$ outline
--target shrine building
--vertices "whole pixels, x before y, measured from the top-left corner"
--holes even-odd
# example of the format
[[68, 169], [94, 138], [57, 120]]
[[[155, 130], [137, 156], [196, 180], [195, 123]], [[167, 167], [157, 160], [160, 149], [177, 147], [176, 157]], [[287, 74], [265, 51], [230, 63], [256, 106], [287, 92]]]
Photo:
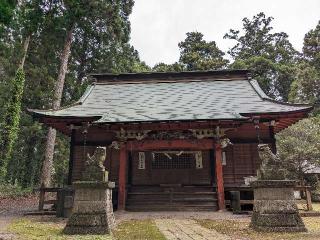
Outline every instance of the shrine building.
[[249, 70], [223, 70], [221, 71], [211, 71], [147, 73], [103, 74], [90, 75], [94, 80], [80, 99], [72, 105], [56, 110], [29, 110], [34, 118], [70, 137], [70, 154], [68, 184], [79, 179], [84, 168], [84, 162], [88, 153], [92, 154], [97, 146], [105, 146], [107, 150], [105, 166], [109, 173], [109, 179], [117, 184], [113, 196], [117, 203], [117, 208], [121, 210], [141, 211], [164, 210], [212, 210], [225, 209], [228, 204], [228, 193], [232, 190], [248, 189], [247, 180], [256, 175], [256, 171], [259, 166], [257, 143], [269, 143], [272, 150], [276, 152], [275, 134], [307, 116], [313, 107], [307, 105], [282, 103], [269, 98], [261, 89], [256, 80], [252, 79]]

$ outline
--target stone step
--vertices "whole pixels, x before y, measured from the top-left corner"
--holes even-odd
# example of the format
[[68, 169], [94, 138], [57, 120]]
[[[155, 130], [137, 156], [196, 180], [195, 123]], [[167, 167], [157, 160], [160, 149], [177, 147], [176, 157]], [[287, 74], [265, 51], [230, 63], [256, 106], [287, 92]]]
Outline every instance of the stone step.
[[202, 206], [206, 205], [209, 206], [215, 206], [217, 205], [217, 201], [215, 200], [197, 201], [191, 200], [182, 201], [172, 200], [171, 202], [169, 201], [160, 201], [156, 200], [152, 201], [139, 201], [131, 200], [126, 202], [128, 206], [141, 205], [179, 205], [183, 206], [183, 205]]
[[24, 213], [25, 216], [34, 216], [49, 215], [56, 215], [56, 211], [48, 210], [43, 210], [41, 211], [29, 211]]
[[180, 205], [182, 204], [174, 205], [161, 205], [153, 204], [147, 205], [143, 204], [145, 205], [127, 205], [126, 210], [131, 211], [217, 211], [217, 209], [218, 209], [216, 205], [205, 205], [201, 206], [197, 205]]

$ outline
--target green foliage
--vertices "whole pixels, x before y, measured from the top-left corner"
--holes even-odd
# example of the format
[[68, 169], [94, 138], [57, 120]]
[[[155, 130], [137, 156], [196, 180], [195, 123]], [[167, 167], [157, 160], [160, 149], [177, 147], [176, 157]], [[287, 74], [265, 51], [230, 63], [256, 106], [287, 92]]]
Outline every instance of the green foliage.
[[320, 71], [320, 21], [319, 21], [316, 27], [308, 32], [305, 36], [304, 39], [303, 54], [305, 59], [313, 66], [319, 71]]
[[[70, 104], [81, 96], [89, 82], [88, 74], [96, 72], [132, 72], [149, 71], [150, 69], [145, 63], [140, 61], [138, 53], [129, 43], [130, 26], [129, 19], [133, 4], [132, 0], [115, 1], [99, 0], [89, 1], [85, 0], [79, 1], [57, 1], [30, 0], [22, 1], [20, 7], [15, 9], [12, 21], [5, 25], [5, 31], [11, 34], [5, 34], [0, 39], [0, 124], [4, 123], [4, 114], [8, 101], [11, 97], [11, 84], [22, 55], [22, 43], [26, 35], [32, 32], [28, 55], [24, 68], [26, 79], [22, 102], [21, 120], [19, 126], [20, 130], [5, 172], [7, 172], [5, 180], [11, 183], [16, 183], [23, 188], [39, 185], [39, 179], [44, 153], [47, 128], [43, 125], [33, 120], [31, 116], [26, 113], [26, 108], [41, 109], [48, 109], [52, 107], [53, 91], [60, 64], [60, 55], [63, 45], [66, 31], [73, 22], [75, 26], [71, 54], [63, 94], [62, 105]], [[68, 169], [69, 149], [69, 138], [61, 134], [57, 134], [56, 147], [54, 154], [54, 161], [53, 184], [62, 186], [66, 181]], [[1, 131], [5, 130], [0, 126]]]
[[17, 1], [11, 0], [2, 0], [0, 3], [0, 23], [7, 24], [9, 23], [13, 15], [13, 10], [15, 6], [16, 2]]
[[233, 57], [234, 61], [231, 65], [232, 68], [246, 68], [252, 70], [253, 78], [257, 79], [263, 89], [268, 95], [287, 101], [291, 84], [294, 79], [294, 68], [297, 61], [298, 53], [289, 41], [287, 34], [283, 32], [277, 33], [272, 33], [272, 28], [271, 23], [273, 19], [272, 17], [266, 17], [264, 13], [259, 13], [251, 20], [247, 18], [243, 18], [243, 27], [244, 33], [240, 35], [240, 31], [231, 29], [224, 37], [225, 38], [236, 41], [236, 45], [227, 52]]
[[0, 1], [0, 37], [3, 31], [4, 26], [8, 25], [11, 21], [13, 16], [13, 12], [16, 4], [16, 1], [14, 0], [4, 0]]
[[219, 49], [214, 41], [210, 41], [208, 42], [203, 39], [203, 34], [199, 32], [188, 32], [186, 39], [178, 44], [180, 51], [180, 56], [179, 61], [172, 64], [159, 63], [154, 66], [152, 70], [156, 72], [178, 72], [185, 71], [208, 70], [217, 70], [221, 69], [226, 68], [229, 61], [223, 58], [225, 53]]
[[313, 66], [306, 62], [303, 62], [298, 65], [297, 64], [295, 80], [292, 84], [291, 87], [290, 96], [289, 94], [290, 100], [291, 100], [295, 102], [304, 102], [315, 103], [320, 102], [320, 71], [319, 71]]
[[9, 184], [0, 184], [0, 199], [3, 198], [14, 198], [23, 197], [29, 195], [33, 192], [33, 189], [31, 188], [26, 188], [19, 185]]
[[296, 71], [295, 79], [291, 86], [290, 93], [289, 97], [291, 101], [298, 102], [307, 102], [311, 103], [316, 104], [315, 109], [315, 114], [319, 114], [320, 94], [320, 21], [316, 27], [308, 32], [305, 36], [304, 40], [303, 53], [302, 58], [300, 62], [296, 67]]
[[303, 179], [306, 171], [310, 170], [311, 168], [320, 164], [320, 119], [315, 117], [313, 118], [305, 119], [286, 129], [277, 135], [277, 141], [278, 151], [284, 167], [288, 170], [292, 178], [299, 179]]
[[176, 62], [172, 64], [159, 63], [154, 66], [152, 70], [152, 71], [157, 72], [179, 72], [184, 71], [186, 70], [184, 66], [180, 63]]
[[20, 117], [22, 96], [24, 87], [25, 77], [23, 69], [19, 68], [16, 73], [15, 77], [12, 81], [10, 91], [10, 97], [7, 101], [7, 105], [3, 124], [1, 124], [3, 131], [1, 135], [0, 144], [1, 149], [0, 164], [0, 179], [3, 180], [6, 174], [8, 162], [11, 156], [12, 152], [13, 145], [18, 136]]
[[216, 70], [224, 68], [227, 66], [228, 61], [222, 57], [226, 54], [219, 49], [214, 41], [206, 42], [203, 38], [203, 34], [199, 32], [188, 32], [186, 39], [178, 44], [180, 51], [180, 58], [179, 62], [184, 65], [187, 70]]

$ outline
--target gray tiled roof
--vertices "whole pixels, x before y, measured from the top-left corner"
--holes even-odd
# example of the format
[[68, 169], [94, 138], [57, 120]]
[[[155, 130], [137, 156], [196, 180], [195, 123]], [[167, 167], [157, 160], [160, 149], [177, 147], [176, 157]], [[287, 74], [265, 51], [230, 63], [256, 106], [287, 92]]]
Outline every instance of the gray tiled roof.
[[255, 80], [245, 80], [212, 80], [180, 82], [166, 82], [107, 84], [101, 83], [93, 84], [89, 90], [78, 102], [71, 106], [55, 111], [47, 111], [33, 110], [34, 114], [42, 116], [63, 117], [101, 117], [97, 122], [125, 122], [148, 121], [187, 120], [233, 119], [238, 119], [245, 118], [242, 114], [249, 113], [271, 113], [295, 111], [310, 108], [307, 106], [283, 104], [270, 100], [262, 91]]

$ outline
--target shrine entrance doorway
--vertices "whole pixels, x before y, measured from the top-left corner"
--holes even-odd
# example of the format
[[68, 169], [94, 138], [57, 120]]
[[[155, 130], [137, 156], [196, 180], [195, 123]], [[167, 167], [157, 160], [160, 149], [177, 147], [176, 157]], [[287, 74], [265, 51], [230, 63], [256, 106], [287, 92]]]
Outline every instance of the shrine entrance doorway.
[[131, 185], [135, 186], [140, 185], [152, 185], [157, 186], [169, 184], [185, 186], [202, 185], [212, 185], [212, 176], [214, 164], [210, 164], [210, 151], [200, 151], [180, 150], [174, 149], [176, 150], [157, 150], [141, 151], [132, 153], [131, 162]]

